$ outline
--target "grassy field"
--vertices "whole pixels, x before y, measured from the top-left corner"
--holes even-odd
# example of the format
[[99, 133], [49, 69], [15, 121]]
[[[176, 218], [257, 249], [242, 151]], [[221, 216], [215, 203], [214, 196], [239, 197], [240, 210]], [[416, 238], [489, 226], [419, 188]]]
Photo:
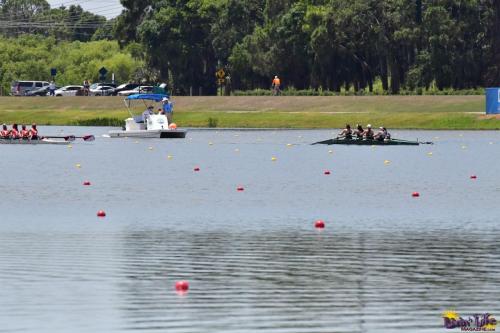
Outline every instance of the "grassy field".
[[[432, 129], [500, 129], [500, 117], [484, 117], [484, 96], [375, 96], [355, 97], [347, 96], [337, 97], [309, 96], [271, 97], [267, 96], [209, 97], [203, 97], [174, 97], [175, 107], [174, 121], [181, 127], [247, 127], [270, 128], [336, 128], [343, 127], [345, 123], [382, 125], [393, 128]], [[129, 116], [121, 97], [0, 97], [0, 122], [11, 123], [32, 123], [59, 125], [122, 125], [123, 119]], [[144, 104], [134, 110], [139, 114]]]

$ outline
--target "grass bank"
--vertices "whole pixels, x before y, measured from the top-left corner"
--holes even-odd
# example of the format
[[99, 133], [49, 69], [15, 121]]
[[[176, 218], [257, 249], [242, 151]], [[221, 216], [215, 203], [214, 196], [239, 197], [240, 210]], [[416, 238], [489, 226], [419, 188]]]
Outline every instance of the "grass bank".
[[[380, 124], [390, 128], [413, 129], [500, 129], [500, 117], [484, 117], [484, 96], [478, 96], [284, 96], [280, 97], [260, 96], [204, 97], [174, 97], [175, 107], [175, 121], [181, 127], [246, 127], [269, 128], [341, 128], [345, 123]], [[120, 126], [128, 114], [121, 97], [0, 97], [0, 122], [11, 123], [29, 123], [34, 121], [40, 124], [63, 125], [85, 125]]]

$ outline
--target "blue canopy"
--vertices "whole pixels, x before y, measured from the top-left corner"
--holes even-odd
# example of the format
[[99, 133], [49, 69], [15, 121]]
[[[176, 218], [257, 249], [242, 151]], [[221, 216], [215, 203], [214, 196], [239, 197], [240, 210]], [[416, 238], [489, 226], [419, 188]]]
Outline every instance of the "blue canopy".
[[169, 98], [169, 96], [164, 94], [133, 94], [128, 96], [127, 96], [126, 100], [152, 100], [156, 102], [158, 102], [162, 101], [163, 98]]

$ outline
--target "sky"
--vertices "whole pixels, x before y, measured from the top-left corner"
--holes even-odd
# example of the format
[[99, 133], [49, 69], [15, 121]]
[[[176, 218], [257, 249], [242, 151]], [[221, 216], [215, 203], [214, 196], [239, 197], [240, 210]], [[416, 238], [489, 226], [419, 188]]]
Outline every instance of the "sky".
[[122, 7], [119, 0], [48, 0], [48, 1], [52, 8], [56, 8], [62, 5], [66, 7], [73, 5], [80, 5], [83, 9], [94, 13], [100, 15], [107, 17], [109, 19], [115, 17], [119, 15], [122, 9]]

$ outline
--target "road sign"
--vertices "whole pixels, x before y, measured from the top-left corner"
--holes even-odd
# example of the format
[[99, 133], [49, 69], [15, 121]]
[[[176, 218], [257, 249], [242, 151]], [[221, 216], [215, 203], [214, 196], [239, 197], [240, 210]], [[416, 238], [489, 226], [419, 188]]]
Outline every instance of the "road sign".
[[225, 79], [223, 78], [219, 78], [217, 81], [219, 85], [223, 85], [225, 83]]
[[106, 68], [105, 67], [101, 67], [103, 68], [99, 69], [99, 74], [102, 74], [100, 75], [105, 76], [107, 73], [108, 72]]
[[219, 69], [216, 73], [217, 78], [222, 79], [225, 77], [225, 73], [223, 69], [221, 69], [223, 68]]
[[50, 72], [51, 70], [51, 75], [52, 77], [56, 76], [57, 72], [56, 68], [51, 68]]

